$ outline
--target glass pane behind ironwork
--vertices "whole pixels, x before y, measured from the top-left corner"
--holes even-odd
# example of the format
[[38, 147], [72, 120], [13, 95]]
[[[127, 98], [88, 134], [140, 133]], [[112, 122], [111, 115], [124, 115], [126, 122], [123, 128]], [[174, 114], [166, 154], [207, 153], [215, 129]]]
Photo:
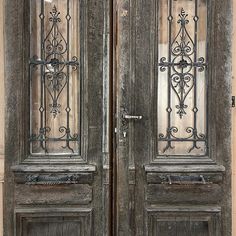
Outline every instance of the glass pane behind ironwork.
[[158, 109], [158, 155], [193, 155], [202, 156], [207, 154], [207, 79], [206, 75], [207, 69], [206, 53], [207, 39], [207, 4], [206, 0], [160, 0], [158, 5], [159, 9], [158, 14]]
[[80, 151], [80, 95], [79, 60], [80, 51], [79, 24], [79, 4], [77, 0], [30, 0], [30, 62], [31, 106], [31, 135], [30, 139], [31, 147], [31, 154], [42, 155], [78, 155]]

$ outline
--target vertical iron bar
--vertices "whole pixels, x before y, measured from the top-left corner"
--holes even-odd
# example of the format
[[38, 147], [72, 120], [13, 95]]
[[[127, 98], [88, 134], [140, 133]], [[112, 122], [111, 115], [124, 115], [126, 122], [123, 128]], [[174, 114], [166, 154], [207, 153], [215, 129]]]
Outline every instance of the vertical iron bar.
[[[46, 119], [47, 111], [46, 109], [47, 105], [46, 90], [47, 90], [46, 86], [45, 75], [45, 70], [46, 68], [43, 64], [43, 69], [42, 67], [43, 73], [43, 81], [44, 87], [43, 91], [44, 105], [44, 137], [45, 140], [44, 145], [45, 153], [49, 152], [48, 151], [47, 149], [46, 134], [47, 118]], [[41, 1], [44, 3], [42, 4], [43, 10], [43, 23], [42, 40], [42, 58], [41, 58], [44, 62], [46, 59], [46, 54], [44, 42], [45, 34], [45, 8], [44, 1]]]
[[[171, 136], [170, 132], [171, 124], [171, 67], [168, 67], [168, 132], [167, 130], [168, 139], [170, 140]], [[172, 36], [171, 38], [172, 28], [172, 22], [173, 18], [172, 13], [172, 0], [169, 0], [169, 17], [168, 15], [169, 27], [168, 32], [169, 36], [169, 40], [168, 57], [168, 62], [171, 63], [171, 47], [172, 41], [171, 43]], [[167, 149], [171, 147], [171, 141], [169, 141], [168, 140]]]
[[[70, 87], [69, 80], [69, 65], [67, 65], [67, 110], [66, 108], [67, 116], [67, 141], [66, 145], [69, 149], [69, 134], [70, 126], [69, 117], [70, 109], [69, 91]], [[67, 46], [66, 44], [67, 50], [67, 61], [69, 61], [69, 57], [70, 43], [70, 30], [69, 26], [70, 17], [69, 0], [67, 0], [67, 18], [66, 16], [67, 22]]]
[[[53, 56], [53, 58], [57, 59], [57, 52], [56, 47], [57, 49], [57, 44], [56, 40], [52, 40], [53, 48], [53, 52], [52, 50]], [[56, 89], [53, 89], [53, 98], [52, 105], [53, 107], [58, 105], [57, 97], [57, 93]], [[52, 25], [53, 29], [53, 37], [55, 37], [56, 39], [58, 32], [57, 25], [58, 23], [53, 20], [53, 27]], [[56, 75], [57, 69], [57, 67], [55, 66], [53, 66], [53, 78], [54, 76], [58, 76]], [[55, 85], [53, 84], [57, 82], [55, 80], [54, 82], [54, 77], [52, 80], [53, 86]], [[58, 6], [55, 8], [58, 9]], [[52, 66], [51, 63], [50, 66]], [[57, 109], [56, 106], [55, 109]], [[51, 56], [50, 53], [49, 55]]]
[[[180, 108], [181, 109], [182, 106], [184, 106], [184, 88], [180, 93]], [[183, 82], [184, 84], [184, 68], [185, 67], [181, 66], [180, 84], [181, 87], [182, 85]], [[183, 27], [181, 24], [182, 37], [183, 41], [185, 37], [184, 38], [185, 34], [185, 22]], [[185, 54], [183, 51], [181, 54], [181, 60], [184, 61], [184, 58]], [[180, 109], [180, 117], [182, 117], [181, 114], [183, 115], [184, 115], [184, 111], [182, 111]], [[181, 104], [182, 102], [183, 104]], [[184, 109], [184, 107], [182, 108]]]
[[[196, 141], [197, 137], [196, 131], [197, 129], [197, 95], [197, 68], [195, 65], [194, 70], [194, 138]], [[197, 50], [198, 42], [197, 44], [198, 24], [198, 0], [195, 0], [195, 15], [194, 20], [195, 24], [194, 29], [194, 63], [197, 63]], [[193, 143], [193, 147], [196, 147], [197, 144], [195, 140]]]
[[[47, 125], [43, 123], [46, 122], [46, 116], [44, 121], [44, 115], [46, 115], [45, 108], [46, 110], [45, 97], [45, 86], [44, 69], [44, 65], [41, 65], [41, 95], [40, 100], [41, 98], [40, 113], [40, 128], [41, 146], [44, 151], [46, 146], [46, 141], [44, 141], [44, 145], [42, 139], [44, 138], [45, 140], [44, 131], [45, 133], [44, 128]], [[44, 19], [45, 15], [44, 8], [44, 2], [45, 1], [41, 0], [41, 18], [40, 16], [41, 22], [41, 48], [40, 59], [43, 60], [44, 60]]]

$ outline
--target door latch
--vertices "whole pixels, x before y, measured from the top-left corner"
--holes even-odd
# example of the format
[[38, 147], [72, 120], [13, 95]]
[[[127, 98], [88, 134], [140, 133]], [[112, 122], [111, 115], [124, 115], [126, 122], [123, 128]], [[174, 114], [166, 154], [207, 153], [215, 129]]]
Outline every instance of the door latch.
[[123, 118], [129, 120], [141, 120], [143, 117], [142, 116], [130, 115], [123, 115]]
[[235, 105], [235, 96], [232, 96], [232, 106], [234, 109]]

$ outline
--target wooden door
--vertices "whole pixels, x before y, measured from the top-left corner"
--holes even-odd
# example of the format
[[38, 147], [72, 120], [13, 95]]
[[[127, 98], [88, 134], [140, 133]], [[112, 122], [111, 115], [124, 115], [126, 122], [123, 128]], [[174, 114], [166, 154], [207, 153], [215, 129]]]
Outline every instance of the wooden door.
[[156, 0], [146, 1], [138, 0], [132, 1], [122, 0], [117, 2], [117, 83], [118, 91], [117, 112], [118, 116], [117, 141], [117, 235], [196, 236], [231, 236], [231, 153], [230, 146], [231, 124], [231, 58], [230, 54], [231, 26], [231, 1], [183, 0]]
[[109, 193], [108, 125], [107, 121], [109, 104], [108, 97], [108, 47], [109, 1], [97, 0], [21, 0], [5, 1], [5, 44], [6, 66], [5, 82], [6, 98], [6, 141], [5, 145], [6, 155], [4, 215], [4, 236], [11, 236], [69, 236], [108, 235], [109, 209], [110, 202]]
[[5, 3], [5, 82], [6, 98], [5, 167], [4, 232], [6, 236], [115, 235], [155, 235], [231, 236], [231, 152], [230, 148], [231, 70], [230, 42], [231, 30], [231, 1], [214, 0], [164, 0], [136, 1], [122, 0], [113, 1], [87, 0], [12, 0]]

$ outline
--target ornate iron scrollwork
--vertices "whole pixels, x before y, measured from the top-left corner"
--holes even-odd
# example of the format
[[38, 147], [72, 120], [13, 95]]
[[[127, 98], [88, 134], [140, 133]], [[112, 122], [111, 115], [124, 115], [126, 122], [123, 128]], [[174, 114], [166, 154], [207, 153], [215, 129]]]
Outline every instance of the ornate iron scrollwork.
[[[68, 150], [74, 154], [74, 150], [71, 146], [71, 142], [79, 142], [79, 135], [76, 133], [72, 134], [70, 123], [71, 106], [70, 103], [70, 86], [72, 86], [70, 82], [70, 71], [77, 70], [79, 66], [78, 56], [70, 57], [70, 51], [69, 53], [70, 46], [69, 42], [71, 37], [69, 29], [71, 18], [69, 4], [67, 8], [67, 13], [65, 17], [65, 21], [67, 26], [66, 35], [65, 37], [60, 26], [62, 22], [60, 14], [55, 5], [53, 7], [46, 22], [46, 18], [44, 6], [44, 1], [41, 1], [41, 12], [39, 16], [41, 23], [41, 56], [33, 56], [30, 60], [30, 70], [37, 70], [40, 66], [40, 104], [38, 109], [40, 118], [40, 127], [37, 134], [32, 132], [30, 139], [30, 142], [39, 142], [42, 149], [47, 153], [46, 142], [49, 141], [55, 142], [60, 140], [66, 144], [61, 147]], [[47, 126], [45, 120], [45, 114], [51, 114], [55, 120], [62, 111], [62, 106], [59, 99], [66, 99], [65, 115], [66, 119], [66, 123], [58, 128], [61, 135], [60, 137], [51, 137], [50, 133], [53, 129]], [[32, 78], [32, 74], [31, 72], [30, 77], [31, 81], [36, 78]], [[48, 23], [47, 28], [46, 23]]]
[[[166, 146], [163, 150], [163, 153], [170, 149], [174, 149], [173, 142], [193, 142], [192, 147], [187, 151], [190, 153], [195, 149], [200, 149], [196, 142], [202, 142], [207, 143], [206, 134], [198, 133], [197, 126], [197, 114], [199, 110], [197, 106], [197, 97], [196, 93], [197, 87], [196, 83], [197, 79], [197, 71], [202, 72], [206, 69], [207, 65], [203, 57], [197, 58], [197, 27], [199, 19], [197, 15], [197, 6], [195, 6], [195, 15], [193, 19], [195, 27], [194, 35], [195, 35], [193, 40], [186, 27], [189, 23], [188, 15], [182, 7], [177, 23], [179, 26], [179, 31], [172, 41], [171, 36], [171, 30], [173, 22], [172, 10], [170, 5], [168, 20], [169, 24], [169, 40], [168, 59], [165, 57], [161, 57], [158, 65], [161, 72], [167, 71], [168, 80], [168, 106], [166, 109], [168, 116], [168, 126], [166, 129], [166, 134], [159, 133], [158, 137], [158, 141], [166, 142]], [[179, 128], [171, 124], [171, 116], [175, 109], [177, 116], [181, 119], [187, 115], [187, 110], [189, 107], [186, 101], [187, 98], [193, 90], [193, 106], [192, 110], [194, 118], [193, 127], [185, 127], [186, 136], [181, 138], [177, 135], [179, 132]], [[174, 93], [177, 98], [177, 103], [173, 109], [172, 105], [172, 97]]]
[[25, 183], [29, 185], [53, 185], [72, 184], [78, 184], [81, 178], [81, 176], [76, 174], [72, 174], [54, 175], [50, 174], [46, 175], [35, 174], [31, 174], [26, 177], [26, 181]]

